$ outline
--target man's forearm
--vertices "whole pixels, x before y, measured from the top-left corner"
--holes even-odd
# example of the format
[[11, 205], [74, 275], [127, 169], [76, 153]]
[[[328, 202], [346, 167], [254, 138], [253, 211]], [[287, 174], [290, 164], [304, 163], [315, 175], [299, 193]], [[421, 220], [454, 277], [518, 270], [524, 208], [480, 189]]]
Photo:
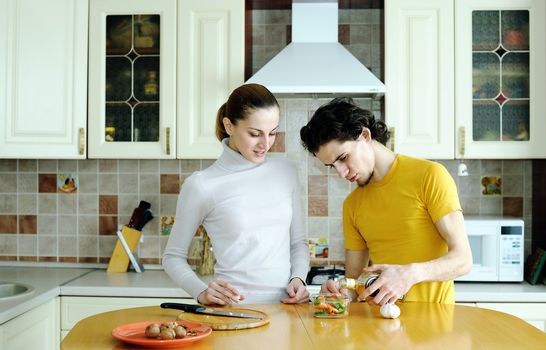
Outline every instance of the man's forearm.
[[413, 284], [423, 282], [452, 280], [469, 272], [472, 265], [472, 258], [468, 256], [465, 252], [451, 251], [441, 257], [430, 261], [418, 263], [413, 263], [408, 265], [412, 275], [415, 280]]

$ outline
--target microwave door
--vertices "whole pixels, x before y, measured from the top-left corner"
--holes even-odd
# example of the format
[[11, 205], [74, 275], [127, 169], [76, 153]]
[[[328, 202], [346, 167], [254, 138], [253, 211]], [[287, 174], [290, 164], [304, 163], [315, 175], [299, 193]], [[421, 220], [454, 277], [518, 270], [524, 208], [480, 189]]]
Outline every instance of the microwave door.
[[498, 225], [476, 224], [470, 224], [466, 226], [473, 259], [473, 265], [470, 273], [457, 279], [461, 281], [499, 281], [499, 250]]

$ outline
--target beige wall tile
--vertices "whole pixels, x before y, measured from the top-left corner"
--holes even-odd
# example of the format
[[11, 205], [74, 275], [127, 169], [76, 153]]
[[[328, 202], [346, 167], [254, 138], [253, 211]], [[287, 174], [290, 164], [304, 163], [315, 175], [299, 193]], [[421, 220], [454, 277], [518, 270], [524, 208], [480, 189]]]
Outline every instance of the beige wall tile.
[[79, 160], [78, 163], [78, 172], [81, 173], [97, 173], [98, 171], [98, 160], [88, 159], [84, 160]]
[[78, 236], [78, 259], [85, 258], [98, 258], [98, 236]]
[[36, 214], [37, 212], [38, 195], [36, 194], [20, 194], [17, 196], [18, 200], [18, 209], [20, 214]]
[[17, 190], [17, 174], [13, 173], [0, 173], [0, 193], [15, 193]]
[[38, 256], [47, 257], [57, 257], [58, 253], [57, 248], [57, 236], [47, 235], [39, 235], [38, 238]]
[[94, 173], [84, 173], [79, 175], [78, 179], [79, 189], [79, 193], [86, 194], [94, 194], [98, 193], [98, 174]]
[[0, 214], [17, 214], [17, 195], [15, 194], [0, 194]]
[[81, 214], [97, 214], [98, 212], [98, 195], [96, 194], [79, 194], [78, 201], [78, 213]]
[[139, 163], [139, 172], [142, 173], [158, 173], [159, 171], [159, 160], [140, 160]]
[[18, 245], [18, 255], [23, 256], [32, 256], [36, 257], [37, 255], [37, 247], [38, 237], [35, 235], [19, 235], [18, 240], [19, 244]]
[[18, 168], [19, 172], [37, 172], [38, 168], [38, 164], [37, 160], [19, 160], [18, 163]]
[[[59, 235], [66, 236], [77, 236], [78, 230], [78, 217], [75, 215], [59, 215], [58, 217], [59, 227], [58, 229]], [[64, 255], [67, 256], [72, 256], [70, 255]]]
[[41, 173], [49, 173], [51, 172], [56, 173], [57, 171], [57, 160], [39, 160], [38, 163], [38, 172]]
[[98, 235], [98, 216], [90, 215], [79, 215], [78, 220], [78, 235], [81, 236], [94, 236]]
[[22, 173], [18, 175], [17, 186], [17, 192], [20, 193], [34, 193], [38, 192], [38, 175], [35, 173]]
[[99, 160], [99, 172], [102, 173], [117, 173], [118, 169], [118, 160], [106, 159], [101, 159], [103, 160]]
[[77, 160], [59, 160], [58, 165], [58, 171], [61, 172], [69, 172], [73, 173], [77, 172], [78, 168], [78, 164]]
[[60, 193], [58, 197], [59, 210], [58, 211], [59, 214], [75, 214], [77, 213], [77, 209], [78, 197], [76, 193], [72, 193], [68, 194]]
[[170, 160], [160, 160], [159, 163], [159, 172], [162, 174], [179, 174], [180, 170], [180, 164], [178, 160], [172, 160], [168, 159]]
[[57, 194], [53, 194], [41, 193], [38, 196], [38, 212], [41, 214], [56, 214], [57, 212], [57, 198], [58, 198]]
[[119, 160], [118, 166], [119, 168], [119, 172], [122, 173], [137, 173], [139, 168], [138, 160]]
[[77, 247], [78, 249], [77, 237], [67, 236], [59, 236], [58, 238], [59, 252], [59, 257], [74, 257], [74, 263], [77, 256]]
[[114, 250], [117, 240], [117, 236], [104, 236], [104, 235], [99, 237], [99, 257], [110, 257], [112, 254]]
[[58, 228], [57, 221], [57, 216], [55, 215], [38, 215], [38, 235], [56, 235], [57, 233]]
[[122, 173], [120, 174], [119, 175], [119, 192], [124, 194], [131, 193], [138, 193], [139, 188], [138, 185], [138, 175], [136, 174], [128, 174]]
[[99, 173], [99, 194], [117, 194], [118, 192], [118, 174], [105, 174], [101, 173], [100, 175]]

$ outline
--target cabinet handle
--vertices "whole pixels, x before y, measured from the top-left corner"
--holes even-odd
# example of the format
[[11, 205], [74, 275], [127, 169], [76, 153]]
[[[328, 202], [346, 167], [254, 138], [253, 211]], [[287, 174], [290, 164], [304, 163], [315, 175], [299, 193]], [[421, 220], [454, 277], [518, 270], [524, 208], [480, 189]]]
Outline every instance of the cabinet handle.
[[462, 160], [464, 158], [465, 150], [465, 128], [466, 127], [462, 126], [460, 127], [459, 128], [459, 152]]
[[170, 127], [167, 127], [166, 130], [166, 154], [169, 155], [170, 155], [171, 152], [170, 147]]
[[84, 154], [85, 146], [85, 129], [83, 128], [79, 128], [79, 155], [83, 155]]
[[395, 150], [395, 127], [391, 127], [389, 130], [390, 134], [390, 149], [393, 153]]

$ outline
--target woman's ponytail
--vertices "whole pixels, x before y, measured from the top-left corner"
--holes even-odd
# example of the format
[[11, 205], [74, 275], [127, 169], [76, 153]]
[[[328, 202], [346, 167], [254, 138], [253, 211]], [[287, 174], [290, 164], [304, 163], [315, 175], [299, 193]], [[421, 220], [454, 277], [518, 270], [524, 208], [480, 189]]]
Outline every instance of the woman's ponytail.
[[229, 136], [225, 128], [223, 120], [226, 115], [226, 107], [227, 103], [224, 103], [219, 109], [217, 113], [216, 124], [216, 128], [215, 133], [218, 140], [221, 141], [225, 138]]

